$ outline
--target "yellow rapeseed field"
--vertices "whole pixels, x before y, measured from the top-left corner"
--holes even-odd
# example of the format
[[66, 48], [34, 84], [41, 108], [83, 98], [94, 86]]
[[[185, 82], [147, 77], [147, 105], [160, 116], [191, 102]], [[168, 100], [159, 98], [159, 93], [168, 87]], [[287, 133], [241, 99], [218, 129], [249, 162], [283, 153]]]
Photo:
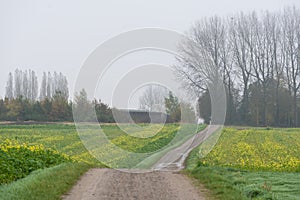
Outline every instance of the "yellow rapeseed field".
[[[240, 130], [236, 128], [225, 128], [217, 144], [213, 149], [206, 157], [202, 158], [200, 164], [213, 166], [215, 165], [241, 168], [243, 169], [258, 170], [279, 171], [296, 172], [300, 171], [300, 129], [273, 129], [269, 128], [261, 129], [251, 129]], [[200, 148], [199, 156], [204, 149], [204, 148]]]

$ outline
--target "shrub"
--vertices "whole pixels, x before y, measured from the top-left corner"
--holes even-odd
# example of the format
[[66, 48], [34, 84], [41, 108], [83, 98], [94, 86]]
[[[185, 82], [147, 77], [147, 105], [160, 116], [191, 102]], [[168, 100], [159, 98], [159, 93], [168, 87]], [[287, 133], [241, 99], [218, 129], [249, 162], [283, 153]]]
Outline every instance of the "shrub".
[[23, 178], [30, 174], [34, 170], [46, 168], [57, 165], [62, 163], [71, 161], [71, 159], [64, 155], [62, 155], [57, 152], [50, 149], [46, 149], [41, 145], [28, 146], [27, 144], [20, 144], [16, 142], [10, 140], [6, 140], [0, 144], [0, 184], [6, 184], [21, 178]]

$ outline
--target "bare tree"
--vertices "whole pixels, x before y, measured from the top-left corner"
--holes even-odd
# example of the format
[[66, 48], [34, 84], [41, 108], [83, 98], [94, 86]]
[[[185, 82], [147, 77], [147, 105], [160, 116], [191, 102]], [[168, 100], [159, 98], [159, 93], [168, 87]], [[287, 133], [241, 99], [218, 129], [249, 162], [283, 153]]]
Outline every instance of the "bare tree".
[[40, 95], [40, 101], [44, 100], [46, 98], [47, 94], [47, 76], [45, 72], [43, 72], [42, 83], [41, 82]]
[[52, 90], [51, 92], [52, 86], [52, 77], [50, 72], [48, 72], [47, 83], [46, 97], [49, 99], [52, 97]]
[[[233, 93], [232, 60], [231, 45], [228, 41], [228, 23], [218, 17], [213, 17], [199, 21], [193, 26], [185, 39], [184, 38], [179, 47], [179, 55], [177, 58], [177, 62], [176, 69], [178, 76], [182, 80], [185, 87], [197, 95], [201, 100], [201, 95], [209, 90], [211, 91], [212, 96], [221, 95], [220, 90], [222, 87], [222, 82], [227, 87], [228, 105], [227, 120], [230, 121], [234, 118], [235, 106], [233, 106]], [[212, 123], [220, 123], [216, 117], [212, 117]], [[223, 98], [214, 98], [215, 102]]]
[[21, 71], [17, 69], [15, 70], [14, 79], [14, 97], [17, 98], [22, 96], [22, 71]]
[[184, 82], [184, 84], [187, 88], [192, 90], [200, 94], [207, 90], [208, 82], [213, 82], [218, 79], [224, 70], [224, 63], [226, 66], [227, 60], [224, 60], [227, 54], [226, 49], [222, 49], [225, 44], [225, 27], [221, 19], [217, 17], [206, 19], [201, 20], [203, 21], [198, 21], [191, 29], [188, 35], [188, 39], [184, 39], [179, 46], [179, 54], [180, 54], [177, 58], [178, 63], [176, 67], [178, 75]]
[[272, 69], [270, 66], [271, 55], [270, 54], [270, 45], [269, 40], [270, 42], [269, 28], [268, 24], [267, 19], [263, 18], [261, 21], [256, 14], [253, 14], [251, 18], [251, 25], [253, 28], [254, 33], [253, 52], [253, 61], [254, 59], [253, 68], [254, 69], [253, 76], [257, 83], [257, 87], [262, 90], [261, 93], [262, 94], [261, 99], [261, 123], [266, 126], [267, 123], [266, 115], [267, 111], [267, 87], [269, 82], [272, 78]]
[[28, 96], [29, 92], [30, 92], [28, 87], [29, 87], [28, 72], [26, 69], [25, 71], [21, 71], [22, 73], [22, 86], [21, 84], [22, 92], [22, 96], [26, 99], [28, 99]]
[[300, 26], [300, 20], [299, 11], [295, 8], [287, 8], [284, 10], [283, 25], [284, 23], [283, 31], [284, 36], [283, 41], [284, 39], [285, 55], [286, 55], [285, 60], [286, 65], [285, 66], [286, 75], [288, 86], [290, 92], [293, 97], [293, 116], [294, 126], [298, 126], [298, 115], [297, 96], [300, 86]]
[[151, 111], [155, 111], [164, 112], [165, 110], [165, 98], [168, 94], [168, 93], [167, 89], [163, 88], [162, 86], [156, 85], [149, 85], [151, 86], [147, 86], [144, 92], [140, 98], [139, 101], [141, 110], [142, 109], [143, 109]]
[[56, 86], [57, 84], [56, 90], [60, 92], [65, 99], [68, 99], [69, 95], [68, 84], [67, 78], [61, 73], [59, 73], [58, 77], [56, 81], [57, 81], [57, 82]]
[[30, 71], [30, 90], [29, 88], [30, 92], [29, 98], [31, 101], [35, 101], [37, 99], [38, 95], [38, 82], [37, 77], [35, 73], [35, 71], [31, 70]]
[[241, 81], [242, 84], [243, 96], [241, 104], [242, 116], [242, 120], [248, 120], [249, 110], [249, 87], [251, 75], [253, 68], [253, 58], [252, 60], [253, 52], [252, 48], [253, 44], [253, 32], [250, 26], [249, 16], [245, 16], [242, 12], [241, 14], [231, 18], [230, 35], [230, 42], [232, 43], [233, 59], [234, 64], [236, 67], [236, 72], [240, 79], [237, 81]]
[[284, 76], [284, 68], [285, 58], [283, 50], [282, 45], [283, 44], [281, 39], [282, 37], [282, 25], [280, 21], [280, 15], [276, 14], [272, 14], [271, 25], [272, 23], [271, 31], [272, 31], [271, 35], [273, 47], [272, 52], [273, 50], [273, 57], [274, 75], [274, 79], [276, 83], [275, 94], [275, 120], [277, 125], [281, 124], [279, 119], [280, 117], [280, 104], [279, 100], [280, 88], [283, 87], [282, 82], [283, 84]]
[[13, 77], [12, 73], [9, 73], [8, 78], [6, 89], [6, 93], [5, 97], [9, 99], [10, 100], [14, 98], [13, 93]]

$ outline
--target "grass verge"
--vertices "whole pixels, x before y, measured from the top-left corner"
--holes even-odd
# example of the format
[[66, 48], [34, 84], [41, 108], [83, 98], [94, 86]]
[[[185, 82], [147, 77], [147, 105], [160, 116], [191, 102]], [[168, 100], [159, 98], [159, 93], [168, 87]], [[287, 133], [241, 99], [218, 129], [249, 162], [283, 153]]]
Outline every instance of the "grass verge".
[[234, 188], [232, 184], [228, 181], [227, 177], [219, 173], [211, 167], [199, 166], [198, 167], [199, 160], [197, 155], [198, 155], [199, 148], [195, 148], [190, 154], [186, 162], [186, 169], [184, 173], [193, 178], [197, 180], [207, 188], [210, 192], [208, 195], [211, 199], [234, 200], [240, 200], [247, 199], [241, 194], [242, 193], [235, 188]]
[[0, 199], [3, 200], [42, 200], [56, 200], [61, 199], [61, 195], [69, 191], [83, 173], [84, 173], [92, 166], [82, 163], [66, 163], [50, 168], [35, 171], [25, 178], [14, 182], [10, 184], [0, 186]]
[[[206, 164], [199, 157], [199, 152], [200, 148], [197, 148], [192, 151], [187, 160], [185, 173], [196, 179], [206, 187], [210, 191], [212, 199], [231, 200], [256, 199], [265, 200], [293, 200], [300, 199], [300, 173], [294, 172], [270, 171], [258, 169], [254, 170], [240, 168], [236, 166], [234, 167], [222, 166]], [[220, 146], [225, 149], [224, 136], [222, 135], [215, 149], [220, 149]], [[284, 135], [279, 135], [276, 137], [288, 137], [287, 134], [281, 133]], [[212, 154], [208, 154], [208, 158], [214, 158]], [[300, 150], [294, 147], [293, 151], [298, 151]], [[284, 141], [282, 143], [286, 144], [288, 142]]]
[[295, 200], [300, 198], [300, 173], [270, 172], [261, 172], [241, 171], [236, 169], [221, 167], [217, 167], [199, 166], [194, 169], [187, 171], [188, 175], [199, 180], [205, 187], [211, 191], [211, 195], [213, 199], [232, 200], [256, 199], [265, 200]]

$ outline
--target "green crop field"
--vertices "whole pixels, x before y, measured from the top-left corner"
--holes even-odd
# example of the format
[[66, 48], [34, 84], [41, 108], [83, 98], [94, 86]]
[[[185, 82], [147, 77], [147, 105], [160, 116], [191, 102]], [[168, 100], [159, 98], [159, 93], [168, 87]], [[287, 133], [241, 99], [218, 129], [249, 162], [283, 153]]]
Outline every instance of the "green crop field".
[[[192, 152], [187, 161], [187, 174], [200, 180], [206, 187], [212, 191], [212, 198], [223, 199], [286, 199], [290, 200], [299, 199], [300, 195], [300, 129], [247, 128], [233, 127], [223, 129], [221, 136], [216, 145], [208, 155], [204, 154], [210, 146], [210, 138]], [[81, 136], [89, 141], [97, 141], [97, 129], [93, 124], [79, 137], [75, 125], [57, 124], [50, 125], [0, 125], [0, 132], [0, 185], [0, 199], [60, 199], [61, 195], [70, 189], [82, 174], [92, 167], [105, 167], [105, 165], [95, 158], [85, 147], [80, 139]], [[109, 164], [113, 165], [117, 163], [126, 166], [122, 161], [130, 160], [131, 164], [138, 164], [143, 157], [136, 158], [130, 157], [136, 153], [147, 156], [153, 155], [139, 166], [148, 167], [172, 147], [181, 144], [198, 131], [202, 130], [205, 126], [196, 127], [192, 125], [181, 126], [177, 124], [157, 125], [140, 124], [140, 127], [125, 125], [119, 127], [115, 125], [103, 125], [102, 130], [109, 141], [119, 147], [133, 153], [124, 158], [112, 151], [104, 145], [97, 149], [96, 153], [103, 150], [113, 158]], [[132, 133], [127, 136], [126, 132]], [[155, 152], [162, 149], [163, 151]]]
[[[95, 158], [85, 147], [79, 137], [87, 139], [87, 141], [99, 142], [97, 125], [89, 125], [84, 134], [79, 136], [74, 125], [60, 124], [51, 124], [49, 125], [0, 125], [0, 132], [0, 199], [59, 199], [61, 195], [70, 189], [78, 178], [83, 173], [91, 167], [105, 167], [105, 165]], [[109, 141], [120, 148], [126, 150], [134, 155], [139, 152], [142, 156], [138, 159], [131, 157], [131, 154], [124, 158], [102, 145], [96, 147], [95, 152], [109, 155], [112, 160], [109, 164], [120, 163], [130, 161], [130, 164], [138, 164], [145, 156], [154, 155], [143, 164], [143, 167], [148, 167], [173, 146], [177, 146], [181, 144], [198, 131], [202, 130], [206, 126], [187, 125], [179, 126], [178, 124], [154, 125], [141, 124], [137, 127], [123, 124], [120, 129], [117, 125], [105, 125], [101, 126], [102, 130]], [[31, 190], [27, 188], [39, 187], [39, 190]], [[132, 133], [130, 135], [126, 134], [128, 132]], [[165, 151], [157, 151], [163, 149]]]
[[221, 136], [218, 142], [211, 152], [206, 156], [202, 156], [209, 144], [209, 140], [193, 150], [187, 162], [189, 174], [198, 179], [213, 191], [214, 195], [222, 199], [286, 199], [295, 200], [300, 198], [300, 129], [296, 129], [290, 128], [286, 129], [268, 128], [247, 128], [247, 129], [235, 127], [236, 128], [225, 128], [222, 132]]

